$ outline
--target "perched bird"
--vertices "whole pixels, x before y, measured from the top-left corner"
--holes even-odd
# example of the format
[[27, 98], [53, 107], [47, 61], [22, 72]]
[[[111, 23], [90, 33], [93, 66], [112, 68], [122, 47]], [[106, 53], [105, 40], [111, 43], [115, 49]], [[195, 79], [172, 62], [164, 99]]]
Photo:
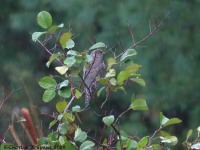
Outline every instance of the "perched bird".
[[96, 78], [97, 77], [98, 77], [101, 71], [105, 66], [103, 59], [104, 52], [102, 50], [98, 49], [91, 51], [90, 57], [91, 55], [93, 59], [92, 60], [87, 67], [88, 68], [84, 68], [83, 73], [84, 73], [83, 77], [85, 84], [84, 90], [85, 94], [85, 106], [88, 107], [91, 97], [96, 90], [97, 85]]

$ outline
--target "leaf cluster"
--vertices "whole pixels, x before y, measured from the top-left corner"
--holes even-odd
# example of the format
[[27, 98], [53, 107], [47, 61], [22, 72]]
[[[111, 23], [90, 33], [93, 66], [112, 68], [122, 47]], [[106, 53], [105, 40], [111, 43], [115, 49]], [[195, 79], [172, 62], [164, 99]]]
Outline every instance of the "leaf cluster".
[[[87, 88], [85, 82], [83, 75], [83, 71], [85, 67], [88, 67], [95, 58], [88, 54], [90, 52], [97, 49], [102, 49], [106, 53], [111, 52], [106, 50], [107, 46], [101, 42], [96, 43], [86, 50], [75, 50], [75, 45], [74, 36], [71, 30], [64, 32], [59, 30], [65, 26], [62, 22], [60, 25], [52, 25], [52, 15], [44, 10], [37, 15], [37, 24], [46, 31], [32, 33], [32, 40], [40, 44], [43, 49], [47, 51], [50, 55], [49, 59], [45, 66], [49, 67], [52, 63], [56, 64], [55, 70], [58, 71], [53, 75], [46, 76], [40, 79], [39, 84], [44, 90], [42, 99], [46, 103], [59, 98], [61, 100], [57, 102], [56, 106], [57, 114], [49, 124], [49, 129], [54, 130], [45, 137], [40, 137], [38, 140], [37, 146], [41, 147], [44, 146], [65, 147], [65, 149], [78, 149], [82, 150], [93, 149], [124, 149], [131, 150], [152, 149], [159, 150], [167, 147], [176, 145], [178, 141], [177, 137], [163, 130], [167, 126], [173, 125], [182, 122], [179, 118], [168, 118], [161, 113], [160, 114], [160, 127], [154, 132], [152, 136], [148, 135], [141, 138], [132, 134], [128, 134], [123, 131], [123, 129], [118, 129], [119, 119], [129, 111], [145, 111], [149, 109], [146, 100], [142, 98], [137, 98], [133, 95], [130, 100], [130, 104], [128, 108], [117, 116], [111, 112], [107, 112], [105, 108], [108, 101], [108, 97], [119, 90], [126, 92], [126, 87], [127, 83], [137, 83], [145, 88], [146, 84], [144, 80], [138, 72], [141, 66], [133, 62], [131, 58], [138, 54], [134, 48], [133, 50], [134, 45], [124, 51], [120, 52], [118, 56], [111, 50], [113, 56], [107, 59], [106, 63], [106, 67], [103, 72], [103, 76], [96, 77], [96, 80], [101, 86], [97, 93], [90, 93], [94, 103], [99, 110], [101, 120], [103, 124], [103, 128], [97, 129], [103, 131], [100, 135], [91, 137], [88, 132], [81, 129], [82, 119], [80, 118], [80, 114], [88, 109], [81, 104], [81, 100], [85, 94], [84, 88]], [[46, 46], [48, 42], [52, 42], [52, 38], [54, 41], [54, 47], [50, 48]], [[105, 99], [100, 99], [100, 95], [104, 90], [106, 93]], [[187, 139], [185, 143], [188, 144], [187, 140], [190, 136], [192, 131], [189, 131], [187, 135]], [[75, 105], [74, 101], [79, 102], [81, 105]], [[191, 146], [198, 146], [198, 143], [195, 143]], [[110, 129], [107, 134], [105, 128]], [[143, 41], [142, 39], [138, 44]], [[118, 70], [115, 68], [121, 68]], [[53, 129], [54, 126], [56, 130]]]

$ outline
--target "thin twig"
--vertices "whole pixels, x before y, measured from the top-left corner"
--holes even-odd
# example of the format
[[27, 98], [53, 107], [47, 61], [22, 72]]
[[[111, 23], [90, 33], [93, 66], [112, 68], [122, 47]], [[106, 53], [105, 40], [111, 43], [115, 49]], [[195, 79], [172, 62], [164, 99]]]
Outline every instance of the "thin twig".
[[128, 26], [128, 29], [132, 39], [133, 43], [135, 44], [134, 36], [133, 31], [133, 27], [131, 26], [132, 27]]
[[151, 21], [150, 19], [149, 21], [149, 32], [151, 33], [152, 32]]
[[13, 125], [9, 125], [9, 129], [12, 135], [16, 142], [18, 146], [23, 146], [23, 145], [18, 135], [15, 130]]
[[72, 96], [72, 97], [64, 111], [64, 113], [67, 112], [70, 106], [75, 98], [75, 96]]
[[103, 107], [108, 100], [109, 94], [110, 96], [110, 91], [109, 86], [107, 89], [106, 98], [104, 102], [102, 103], [101, 108], [103, 108]]
[[130, 107], [124, 111], [119, 115], [114, 124], [116, 124], [121, 117], [130, 110]]
[[2, 107], [4, 102], [13, 94], [13, 90], [12, 90], [5, 99], [1, 100], [0, 103], [0, 110], [1, 108]]
[[123, 150], [123, 146], [120, 132], [118, 131], [114, 124], [111, 124], [111, 126], [117, 134], [119, 137], [119, 139], [121, 150]]
[[121, 41], [119, 37], [119, 34], [116, 26], [116, 30], [117, 38], [121, 48], [122, 48], [123, 51], [124, 49], [124, 48]]
[[138, 45], [143, 42], [155, 33], [156, 33], [163, 23], [168, 17], [170, 13], [170, 10], [168, 13], [162, 21], [158, 24], [156, 22], [156, 26], [153, 31], [148, 34], [150, 35], [148, 35], [141, 40], [135, 43], [135, 44], [128, 48], [129, 49], [136, 47]]
[[152, 141], [155, 136], [162, 128], [162, 126], [160, 126], [159, 129], [157, 129], [149, 139], [149, 141], [148, 145], [150, 145]]
[[[142, 39], [137, 42], [128, 48], [128, 49], [126, 50], [131, 49], [137, 46], [148, 39], [150, 37], [155, 34], [164, 22], [169, 16], [170, 12], [170, 10], [168, 13], [164, 18], [158, 25], [157, 21], [155, 24], [155, 28], [147, 35]], [[116, 57], [116, 59], [123, 55], [126, 51], [123, 52]]]
[[48, 53], [51, 55], [53, 55], [53, 53], [52, 53], [46, 48], [44, 44], [37, 39], [36, 41], [43, 47], [41, 48], [44, 48], [47, 52]]
[[46, 34], [46, 36], [45, 40], [41, 43], [44, 45], [46, 45], [48, 41], [52, 38], [53, 34], [51, 34], [48, 38]]

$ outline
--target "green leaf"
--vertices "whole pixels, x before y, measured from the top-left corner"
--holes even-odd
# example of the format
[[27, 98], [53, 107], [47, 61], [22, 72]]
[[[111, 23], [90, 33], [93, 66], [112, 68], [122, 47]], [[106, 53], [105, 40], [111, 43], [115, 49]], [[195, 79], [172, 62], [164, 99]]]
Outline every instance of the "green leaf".
[[71, 39], [69, 39], [66, 43], [66, 48], [69, 49], [74, 47], [75, 45], [74, 41]]
[[164, 116], [162, 112], [160, 112], [160, 123], [162, 126], [166, 124], [169, 120], [168, 118]]
[[193, 131], [191, 128], [187, 133], [187, 138], [188, 140], [191, 135], [192, 135]]
[[45, 90], [42, 98], [44, 102], [48, 102], [52, 100], [55, 96], [56, 94], [55, 89], [48, 89], [46, 90]]
[[64, 115], [63, 114], [59, 114], [57, 117], [57, 120], [61, 121], [61, 119], [62, 119]]
[[70, 56], [72, 57], [68, 57], [64, 60], [64, 64], [68, 66], [69, 67], [71, 67], [74, 63], [75, 65], [76, 60], [74, 56]]
[[[75, 56], [76, 62], [76, 63], [80, 64], [83, 60], [82, 56], [77, 56], [79, 55]], [[80, 70], [80, 67], [79, 68]]]
[[0, 149], [3, 150], [17, 150], [16, 146], [12, 144], [8, 143], [3, 143], [0, 145]]
[[49, 125], [49, 129], [53, 126], [58, 122], [58, 120], [54, 120], [50, 122]]
[[113, 58], [109, 58], [107, 61], [107, 70], [110, 70], [113, 65], [116, 64], [116, 60]]
[[46, 137], [48, 137], [48, 141], [53, 144], [56, 144], [58, 141], [58, 133], [57, 132], [53, 132], [51, 133]]
[[125, 95], [126, 93], [126, 91], [124, 87], [123, 86], [119, 86], [115, 88], [114, 91], [117, 92], [119, 90], [123, 91]]
[[32, 35], [32, 39], [35, 43], [37, 41], [39, 37], [47, 33], [45, 32], [34, 32]]
[[127, 51], [121, 56], [120, 61], [124, 61], [126, 58], [136, 55], [138, 53], [133, 49], [127, 49], [129, 50], [125, 50]]
[[175, 136], [170, 136], [164, 137], [160, 136], [161, 142], [164, 143], [168, 143], [172, 145], [176, 145], [178, 141], [177, 137]]
[[68, 113], [64, 113], [64, 117], [61, 119], [67, 120], [67, 122], [70, 122], [68, 123], [73, 122], [74, 122], [75, 118], [75, 116], [70, 112], [66, 112]]
[[109, 80], [111, 85], [116, 86], [117, 84], [117, 82], [115, 78], [112, 78]]
[[61, 123], [60, 125], [59, 123], [58, 129], [59, 133], [63, 135], [65, 135], [67, 133], [68, 127], [67, 123]]
[[102, 143], [104, 146], [108, 146], [108, 140], [106, 139], [104, 139]]
[[47, 61], [46, 65], [48, 68], [52, 62], [57, 58], [62, 55], [57, 53], [52, 55], [51, 54], [51, 58], [50, 56], [48, 63]]
[[129, 79], [135, 82], [144, 87], [146, 86], [146, 85], [145, 81], [141, 78], [133, 78]]
[[79, 148], [77, 148], [73, 145], [71, 141], [70, 142], [68, 141], [62, 146], [66, 148], [62, 150], [77, 150]]
[[131, 64], [126, 67], [126, 71], [131, 74], [135, 74], [141, 67], [141, 65], [135, 64]]
[[119, 140], [116, 145], [116, 150], [121, 150], [121, 146]]
[[131, 101], [131, 103], [130, 108], [134, 110], [148, 110], [148, 107], [145, 99], [134, 99], [134, 97]]
[[165, 131], [161, 130], [159, 132], [160, 137], [161, 136], [166, 137], [167, 136], [171, 136], [171, 134]]
[[42, 137], [38, 139], [37, 144], [39, 146], [45, 145], [48, 144], [48, 138], [46, 137]]
[[161, 150], [161, 144], [152, 144], [151, 146], [153, 149], [154, 150]]
[[62, 113], [65, 109], [67, 105], [67, 102], [65, 101], [60, 101], [56, 103], [56, 110], [60, 113]]
[[71, 95], [71, 89], [69, 87], [65, 87], [63, 88], [59, 90], [58, 89], [58, 94], [63, 97], [65, 98], [69, 98]]
[[167, 126], [174, 124], [177, 124], [182, 122], [183, 121], [178, 118], [172, 118], [170, 119], [169, 119], [165, 125], [164, 126], [164, 127]]
[[93, 146], [94, 148], [95, 144], [95, 143], [91, 141], [87, 141], [83, 142], [80, 146], [80, 150], [91, 150]]
[[54, 34], [58, 28], [60, 28], [64, 27], [64, 26], [63, 22], [62, 24], [58, 25], [59, 26], [55, 25], [49, 28], [48, 32], [52, 34]]
[[126, 71], [122, 71], [118, 74], [117, 79], [117, 81], [119, 85], [122, 85], [124, 81], [128, 79], [131, 75], [131, 74]]
[[75, 92], [75, 96], [78, 100], [82, 95], [82, 93], [78, 90], [76, 88]]
[[75, 132], [74, 140], [80, 142], [81, 142], [85, 141], [87, 138], [87, 133], [82, 131], [80, 128], [77, 128]]
[[77, 56], [78, 55], [76, 51], [74, 50], [69, 50], [68, 52], [67, 50], [67, 55]]
[[59, 141], [60, 145], [64, 145], [66, 141], [67, 141], [66, 136], [59, 136]]
[[103, 119], [102, 119], [104, 123], [108, 126], [109, 126], [113, 123], [115, 118], [113, 117], [115, 116], [111, 115], [109, 116], [103, 117]]
[[81, 108], [79, 105], [75, 105], [77, 106], [72, 107], [72, 111], [75, 112], [80, 112]]
[[55, 67], [55, 70], [62, 75], [63, 75], [68, 71], [69, 67], [65, 66], [58, 66], [60, 67]]
[[138, 141], [137, 147], [140, 148], [144, 148], [146, 145], [147, 147], [147, 145], [149, 141], [149, 136], [147, 136], [143, 137], [140, 141]]
[[106, 78], [113, 77], [117, 74], [116, 73], [115, 69], [110, 69], [108, 73], [106, 74]]
[[69, 39], [71, 39], [72, 35], [72, 33], [70, 32], [65, 32], [67, 33], [63, 33], [60, 37], [60, 43], [63, 49], [66, 48], [66, 44]]
[[[130, 66], [134, 64], [133, 60], [129, 59], [127, 59], [124, 61], [124, 65], [125, 64], [128, 66]], [[127, 70], [127, 69], [126, 68], [126, 70]]]
[[91, 47], [90, 47], [89, 51], [90, 50], [101, 48], [106, 47], [106, 45], [104, 43], [100, 42], [95, 44]]
[[160, 114], [160, 123], [163, 127], [168, 126], [174, 124], [176, 124], [182, 122], [179, 118], [174, 118], [170, 119], [164, 116], [162, 112]]
[[100, 84], [105, 85], [107, 84], [107, 79], [105, 78], [101, 78], [98, 80]]
[[62, 22], [61, 24], [57, 26], [60, 28], [64, 27], [64, 24]]
[[42, 27], [42, 28], [46, 28], [45, 29], [50, 27], [52, 23], [52, 16], [46, 11], [41, 11], [37, 16], [37, 21], [38, 25]]
[[47, 89], [55, 89], [57, 85], [56, 81], [54, 81], [56, 80], [51, 77], [47, 76], [46, 76], [42, 78], [41, 78], [39, 82], [39, 84], [42, 88]]
[[90, 55], [86, 54], [85, 59], [86, 62], [91, 62], [93, 59], [94, 58]]
[[127, 142], [125, 141], [129, 140], [129, 136], [125, 131], [121, 130], [120, 133], [122, 141], [123, 142]]
[[128, 139], [126, 143], [126, 146], [127, 150], [132, 150], [136, 148], [137, 148], [137, 142], [135, 140], [129, 139]]
[[97, 97], [99, 97], [101, 93], [105, 88], [105, 86], [103, 86], [97, 93]]
[[59, 84], [59, 89], [63, 89], [61, 88], [66, 87], [69, 85], [69, 80], [65, 80]]

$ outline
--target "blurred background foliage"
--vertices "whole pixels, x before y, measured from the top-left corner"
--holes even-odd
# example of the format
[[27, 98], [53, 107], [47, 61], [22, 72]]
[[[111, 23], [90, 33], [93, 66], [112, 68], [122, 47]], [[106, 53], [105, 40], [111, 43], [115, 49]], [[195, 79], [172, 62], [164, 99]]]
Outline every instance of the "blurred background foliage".
[[[120, 126], [127, 132], [141, 136], [148, 133], [153, 133], [158, 126], [158, 114], [161, 110], [167, 117], [178, 117], [183, 120], [183, 123], [171, 129], [182, 141], [188, 128], [196, 128], [200, 122], [200, 107], [199, 103], [200, 95], [200, 53], [199, 49], [200, 35], [200, 0], [134, 0], [111, 0], [107, 1], [97, 0], [88, 0], [83, 2], [82, 0], [61, 0], [57, 1], [49, 0], [21, 0], [17, 2], [10, 0], [1, 0], [0, 11], [0, 66], [1, 70], [0, 79], [0, 100], [4, 99], [12, 89], [14, 92], [12, 96], [5, 102], [0, 110], [1, 117], [0, 130], [0, 135], [3, 136], [8, 128], [8, 124], [12, 122], [12, 114], [13, 110], [18, 111], [23, 107], [28, 107], [28, 97], [23, 87], [23, 81], [29, 89], [31, 98], [38, 109], [46, 108], [51, 113], [55, 109], [51, 103], [48, 108], [42, 101], [42, 90], [38, 85], [38, 80], [50, 71], [45, 65], [49, 57], [45, 51], [37, 44], [31, 40], [31, 34], [36, 31], [41, 31], [36, 22], [37, 13], [43, 10], [49, 11], [52, 15], [54, 24], [64, 23], [66, 32], [70, 27], [76, 36], [75, 40], [77, 50], [84, 50], [89, 48], [94, 41], [106, 43], [109, 48], [113, 46], [120, 51], [134, 44], [128, 28], [132, 28], [135, 42], [139, 40], [149, 33], [149, 19], [153, 27], [155, 18], [158, 21], [162, 20], [170, 9], [170, 15], [168, 19], [161, 28], [159, 32], [136, 48], [138, 55], [134, 58], [134, 62], [142, 65], [141, 73], [147, 85], [144, 89], [137, 85], [131, 86], [126, 95], [119, 93], [111, 97], [110, 104], [112, 108], [116, 107], [118, 112], [122, 111], [130, 105], [130, 96], [135, 92], [137, 97], [142, 97], [147, 99], [150, 106], [150, 111], [146, 112], [136, 112], [130, 113], [122, 119]], [[43, 121], [46, 116], [40, 116]], [[95, 117], [90, 120], [95, 122]]]

